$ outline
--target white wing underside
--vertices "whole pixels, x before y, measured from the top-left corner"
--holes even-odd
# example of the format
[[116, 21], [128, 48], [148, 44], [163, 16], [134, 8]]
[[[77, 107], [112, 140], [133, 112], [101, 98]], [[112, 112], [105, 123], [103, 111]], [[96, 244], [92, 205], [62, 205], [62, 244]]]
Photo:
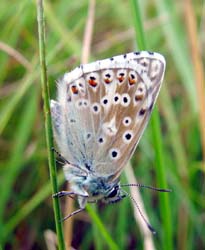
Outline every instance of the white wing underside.
[[55, 138], [62, 155], [71, 163], [77, 165], [86, 170], [94, 171], [96, 175], [103, 176], [108, 176], [113, 175], [117, 178], [125, 165], [132, 155], [147, 124], [153, 107], [159, 92], [165, 69], [165, 60], [160, 54], [141, 51], [118, 56], [88, 64], [82, 65], [69, 73], [66, 73], [58, 83], [58, 96], [57, 101], [51, 101], [51, 109]]

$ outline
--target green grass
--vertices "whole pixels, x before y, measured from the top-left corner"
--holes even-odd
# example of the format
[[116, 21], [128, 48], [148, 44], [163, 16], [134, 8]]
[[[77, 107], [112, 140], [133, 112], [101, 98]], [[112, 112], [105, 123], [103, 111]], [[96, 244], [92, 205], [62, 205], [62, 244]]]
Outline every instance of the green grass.
[[[155, 249], [168, 249], [193, 250], [205, 248], [205, 233], [203, 212], [205, 208], [203, 164], [201, 143], [203, 139], [200, 129], [199, 103], [189, 38], [184, 17], [184, 6], [176, 1], [138, 1], [139, 7], [135, 6], [136, 1], [106, 1], [96, 1], [94, 27], [91, 50], [90, 60], [95, 60], [142, 49], [159, 52], [165, 56], [167, 64], [165, 79], [151, 120], [132, 160], [136, 178], [140, 183], [172, 189], [172, 193], [167, 194], [155, 193], [145, 190], [141, 191], [142, 196], [149, 220], [158, 233], [154, 238]], [[41, 93], [41, 83], [36, 6], [36, 1], [15, 1], [11, 4], [3, 0], [0, 3], [0, 22], [1, 26], [0, 41], [14, 49], [28, 60], [28, 68], [16, 58], [17, 53], [11, 54], [0, 45], [0, 131], [1, 135], [0, 146], [0, 186], [1, 190], [0, 207], [0, 244], [2, 249], [22, 249], [27, 245], [27, 249], [46, 249], [44, 234], [48, 228], [56, 232], [52, 201], [52, 190], [50, 183], [44, 123], [44, 117]], [[48, 79], [51, 97], [55, 99], [56, 87], [55, 80], [68, 71], [80, 64], [83, 47], [83, 38], [87, 17], [89, 2], [84, 0], [78, 1], [45, 1], [44, 12], [46, 20], [46, 55]], [[119, 204], [106, 206], [89, 205], [87, 211], [73, 218], [74, 222], [72, 233], [72, 246], [77, 249], [145, 249], [144, 239], [134, 218], [130, 200], [126, 199]], [[196, 42], [203, 45], [202, 12], [203, 7], [200, 2], [193, 2], [193, 9], [197, 26]], [[60, 189], [66, 188], [60, 165], [57, 166]], [[62, 213], [68, 214], [63, 210], [66, 199], [60, 200]], [[123, 175], [123, 183], [127, 182]]]

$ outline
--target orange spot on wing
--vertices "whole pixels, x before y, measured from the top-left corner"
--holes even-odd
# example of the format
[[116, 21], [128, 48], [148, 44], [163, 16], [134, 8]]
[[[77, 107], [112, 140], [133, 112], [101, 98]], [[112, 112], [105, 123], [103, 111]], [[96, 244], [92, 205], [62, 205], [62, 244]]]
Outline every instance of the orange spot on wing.
[[104, 81], [107, 85], [108, 84], [112, 82], [111, 81], [109, 78], [105, 78]]
[[121, 76], [117, 78], [119, 81], [120, 83], [126, 78], [123, 76]]
[[137, 101], [141, 101], [143, 98], [143, 94], [137, 94], [139, 95], [135, 95], [135, 100]]
[[71, 90], [73, 94], [78, 94], [78, 88], [75, 86], [71, 86]]
[[133, 85], [137, 83], [137, 79], [136, 78], [132, 79], [133, 78], [129, 77], [129, 84], [132, 85]]
[[93, 79], [89, 79], [88, 82], [92, 87], [96, 87], [97, 86], [97, 82]]

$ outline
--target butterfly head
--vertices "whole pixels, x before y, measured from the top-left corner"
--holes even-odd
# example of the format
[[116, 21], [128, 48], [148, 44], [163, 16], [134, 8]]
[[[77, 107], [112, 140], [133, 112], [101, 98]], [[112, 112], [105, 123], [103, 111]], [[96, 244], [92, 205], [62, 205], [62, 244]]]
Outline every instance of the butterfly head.
[[[64, 171], [66, 178], [70, 180], [69, 181], [71, 185], [71, 189], [75, 192], [78, 197], [79, 198], [80, 198], [81, 207], [85, 205], [87, 201], [88, 202], [94, 202], [98, 200], [102, 200], [102, 202], [107, 203], [114, 203], [119, 201], [126, 196], [121, 192], [121, 190], [119, 182], [119, 179], [114, 179], [115, 176], [112, 175], [108, 176], [97, 176], [94, 172], [88, 171], [89, 172], [84, 172], [80, 169], [75, 166], [68, 164], [67, 163], [64, 167]], [[81, 201], [82, 199], [83, 201], [82, 203]]]
[[107, 196], [104, 197], [103, 200], [105, 203], [114, 203], [118, 202], [124, 198], [126, 197], [126, 195], [122, 193], [122, 191], [118, 182], [115, 186], [112, 186], [114, 187], [110, 190], [109, 191], [107, 195]]
[[87, 186], [86, 183], [84, 187], [87, 191], [88, 189], [89, 196], [88, 201], [98, 200], [98, 199], [105, 203], [114, 203], [119, 201], [126, 196], [123, 194], [122, 193], [119, 182], [118, 180], [113, 182], [112, 180], [111, 182], [112, 176], [108, 177], [97, 177], [93, 176], [89, 178], [88, 179]]

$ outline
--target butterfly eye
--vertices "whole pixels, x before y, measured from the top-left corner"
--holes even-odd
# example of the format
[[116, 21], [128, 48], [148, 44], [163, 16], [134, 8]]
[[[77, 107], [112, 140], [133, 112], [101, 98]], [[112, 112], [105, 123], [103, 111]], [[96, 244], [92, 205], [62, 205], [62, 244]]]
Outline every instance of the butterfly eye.
[[117, 186], [112, 189], [107, 197], [108, 198], [112, 198], [116, 196], [117, 196], [117, 195], [119, 191], [119, 187]]

